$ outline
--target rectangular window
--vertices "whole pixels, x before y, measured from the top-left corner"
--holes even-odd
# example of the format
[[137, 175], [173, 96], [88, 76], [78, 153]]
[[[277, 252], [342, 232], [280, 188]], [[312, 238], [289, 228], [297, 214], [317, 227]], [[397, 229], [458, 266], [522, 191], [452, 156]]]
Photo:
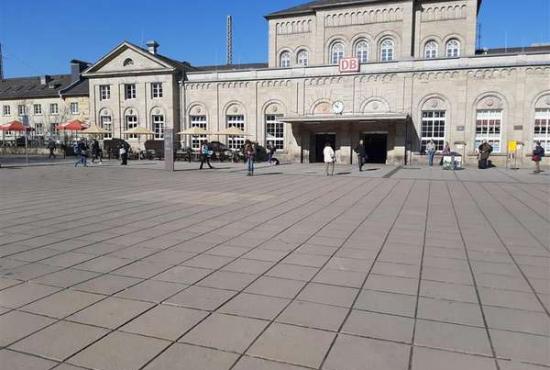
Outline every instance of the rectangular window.
[[535, 113], [535, 119], [534, 134], [533, 138], [535, 142], [540, 141], [542, 146], [546, 152], [550, 152], [550, 109], [537, 109]]
[[72, 102], [74, 103], [70, 103], [71, 114], [75, 115], [79, 114], [79, 106], [77, 102]]
[[501, 138], [502, 116], [502, 110], [478, 110], [477, 113], [475, 138], [474, 147], [476, 150], [482, 143], [485, 139], [492, 146], [495, 153], [500, 153], [501, 149]]
[[[239, 129], [244, 131], [245, 127], [245, 119], [244, 115], [227, 115], [227, 128], [235, 127]], [[228, 147], [231, 149], [241, 149], [244, 145], [245, 140], [244, 137], [228, 137]]]
[[282, 115], [266, 115], [266, 147], [269, 142], [273, 144], [277, 150], [284, 150], [284, 123], [279, 121]]
[[39, 123], [35, 124], [35, 134], [39, 136], [45, 135], [44, 134], [44, 127], [43, 123]]
[[110, 85], [101, 85], [100, 88], [100, 99], [101, 101], [105, 100], [109, 100], [111, 96]]
[[42, 106], [39, 104], [35, 104], [33, 105], [34, 111], [34, 115], [42, 115]]
[[164, 121], [164, 116], [162, 115], [153, 115], [152, 120], [153, 121], [154, 135], [155, 140], [164, 140], [164, 130], [165, 126]]
[[22, 116], [26, 114], [26, 109], [25, 105], [18, 105], [18, 115]]
[[152, 98], [162, 98], [163, 96], [163, 88], [162, 83], [152, 83], [151, 86], [151, 94]]
[[136, 98], [136, 85], [134, 84], [126, 84], [125, 87], [125, 99], [127, 100]]
[[11, 107], [8, 105], [4, 105], [3, 108], [3, 115], [6, 116], [10, 116], [11, 114]]
[[58, 115], [59, 113], [58, 105], [57, 103], [54, 103], [50, 104], [50, 114], [53, 115]]
[[110, 132], [109, 134], [105, 134], [104, 137], [106, 139], [111, 139], [112, 137], [112, 128], [113, 130], [112, 124], [112, 120], [111, 116], [101, 116], [100, 119], [100, 127]]
[[425, 154], [427, 144], [432, 140], [434, 141], [437, 149], [439, 151], [443, 150], [444, 146], [445, 139], [445, 135], [446, 111], [422, 111], [421, 148], [421, 152]]
[[[129, 115], [130, 116], [126, 116], [126, 126], [125, 131], [129, 131], [138, 127], [138, 121], [137, 116]], [[138, 135], [131, 134], [127, 136], [130, 139], [137, 139], [138, 137]]]
[[[190, 119], [191, 124], [191, 128], [196, 127], [207, 130], [207, 120], [206, 116], [191, 116]], [[200, 146], [201, 142], [207, 139], [207, 136], [193, 136], [191, 141], [191, 145], [192, 149], [196, 150], [200, 149]]]

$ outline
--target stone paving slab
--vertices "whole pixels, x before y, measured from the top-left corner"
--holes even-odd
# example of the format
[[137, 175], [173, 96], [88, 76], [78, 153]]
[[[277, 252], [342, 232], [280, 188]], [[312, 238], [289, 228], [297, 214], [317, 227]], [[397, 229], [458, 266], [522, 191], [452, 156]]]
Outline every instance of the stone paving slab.
[[13, 370], [162, 370], [168, 369], [199, 370], [362, 370], [369, 368], [380, 370], [544, 370], [550, 366], [550, 176], [501, 169], [452, 171], [421, 168], [375, 168], [362, 174], [350, 166], [340, 166], [338, 176], [326, 177], [320, 165], [289, 165], [260, 168], [256, 177], [244, 177], [240, 163], [201, 173], [185, 163], [174, 173], [160, 172], [162, 162], [133, 164], [125, 170], [114, 163], [77, 170], [65, 165], [0, 170], [0, 369]]

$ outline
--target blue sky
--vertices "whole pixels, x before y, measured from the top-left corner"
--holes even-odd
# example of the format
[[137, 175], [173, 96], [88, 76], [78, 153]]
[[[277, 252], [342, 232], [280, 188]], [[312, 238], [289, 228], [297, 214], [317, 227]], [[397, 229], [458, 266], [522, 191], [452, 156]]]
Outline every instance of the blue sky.
[[[71, 0], [40, 1], [34, 0], [0, 0], [0, 41], [3, 45], [5, 77], [11, 77], [46, 74], [68, 73], [70, 59], [78, 59], [94, 62], [124, 40], [140, 45], [145, 40], [155, 39], [161, 44], [159, 52], [174, 59], [190, 61], [194, 65], [225, 63], [225, 15], [232, 14], [234, 18], [234, 63], [262, 62], [267, 60], [267, 24], [263, 17], [267, 13], [300, 4], [306, 0], [124, 0], [97, 0], [92, 2]], [[482, 47], [503, 47], [507, 39], [508, 46], [518, 46], [536, 43], [550, 43], [550, 0], [484, 0], [479, 18], [483, 26], [482, 37]]]

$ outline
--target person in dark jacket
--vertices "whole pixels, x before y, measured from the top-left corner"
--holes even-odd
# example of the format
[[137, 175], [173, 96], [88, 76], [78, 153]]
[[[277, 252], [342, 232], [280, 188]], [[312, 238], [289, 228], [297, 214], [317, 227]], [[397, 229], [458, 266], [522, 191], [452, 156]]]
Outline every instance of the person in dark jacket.
[[92, 163], [95, 163], [95, 160], [98, 159], [100, 164], [102, 163], [102, 158], [100, 146], [98, 140], [94, 139], [92, 142], [91, 146], [92, 158]]
[[537, 140], [535, 147], [533, 151], [532, 159], [535, 163], [536, 167], [536, 169], [533, 173], [538, 174], [542, 172], [540, 168], [540, 164], [542, 160], [542, 159], [545, 155], [545, 149], [541, 146], [541, 142]]
[[488, 140], [484, 140], [478, 149], [479, 153], [479, 169], [486, 169], [488, 166], [488, 161], [491, 154], [493, 150], [493, 147], [486, 141]]
[[360, 173], [361, 172], [363, 171], [363, 167], [366, 163], [368, 158], [363, 140], [361, 140], [354, 150], [357, 154], [358, 158], [358, 164]]
[[50, 139], [48, 143], [47, 149], [48, 147], [49, 151], [49, 158], [47, 159], [51, 159], [53, 157], [55, 160], [56, 158], [56, 156], [55, 151], [57, 147], [57, 146], [54, 140], [52, 139]]
[[75, 154], [77, 154], [79, 158], [75, 164], [75, 168], [79, 165], [77, 164], [82, 164], [84, 167], [88, 167], [87, 162], [88, 153], [89, 147], [86, 142], [85, 139], [81, 139], [75, 147], [76, 147]]

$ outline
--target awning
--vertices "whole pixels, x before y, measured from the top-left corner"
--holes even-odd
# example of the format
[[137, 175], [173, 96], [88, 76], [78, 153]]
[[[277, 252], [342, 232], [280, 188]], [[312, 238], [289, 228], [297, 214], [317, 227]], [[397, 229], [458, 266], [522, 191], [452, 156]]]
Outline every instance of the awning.
[[408, 121], [410, 118], [408, 114], [404, 113], [379, 113], [377, 114], [361, 114], [327, 115], [292, 116], [288, 117], [284, 117], [280, 119], [281, 122], [293, 124], [300, 123], [311, 124], [333, 122], [341, 122], [364, 123], [383, 121]]

